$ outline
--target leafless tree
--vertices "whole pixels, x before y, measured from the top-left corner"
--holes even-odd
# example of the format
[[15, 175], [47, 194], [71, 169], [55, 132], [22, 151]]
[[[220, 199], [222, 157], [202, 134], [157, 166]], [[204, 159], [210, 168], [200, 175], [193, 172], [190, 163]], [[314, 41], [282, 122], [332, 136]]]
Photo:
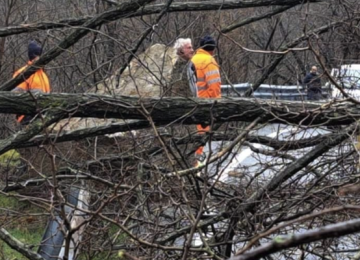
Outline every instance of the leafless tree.
[[[360, 190], [358, 169], [359, 101], [353, 98], [315, 102], [253, 99], [252, 94], [263, 83], [296, 85], [312, 64], [318, 64], [323, 73], [322, 82], [331, 81], [329, 70], [342, 64], [357, 63], [359, 56], [359, 3], [354, 0], [341, 1], [301, 0], [203, 1], [157, 1], [153, 0], [119, 1], [110, 0], [86, 1], [53, 0], [45, 1], [6, 0], [0, 8], [0, 108], [2, 121], [0, 147], [0, 198], [7, 197], [26, 203], [26, 209], [0, 206], [0, 239], [28, 259], [49, 259], [49, 252], [36, 252], [35, 247], [62, 247], [61, 259], [349, 259], [359, 259], [358, 234], [360, 230], [358, 196]], [[165, 69], [152, 67], [141, 54], [151, 46], [161, 44], [170, 48], [178, 37], [191, 37], [196, 48], [200, 38], [209, 33], [218, 40], [216, 58], [220, 63], [223, 84], [252, 83], [253, 87], [240, 96], [215, 100], [190, 98], [176, 88], [178, 80], [165, 78]], [[45, 231], [48, 220], [56, 223], [62, 238], [61, 246], [48, 239], [30, 245], [25, 241], [18, 241], [12, 231], [18, 227], [34, 223]], [[50, 77], [53, 93], [48, 95], [18, 94], [10, 91], [34, 72], [38, 66], [45, 68]], [[159, 95], [129, 96], [110, 88], [126, 78], [135, 93], [140, 94], [142, 86], [135, 83], [143, 76], [128, 69], [131, 65], [152, 75], [160, 89]], [[34, 38], [43, 44], [44, 52], [41, 58], [15, 79], [12, 73], [27, 61], [27, 42]], [[198, 146], [205, 144], [208, 156], [204, 166], [194, 168], [193, 155]], [[14, 114], [32, 114], [36, 118], [24, 128], [15, 124]], [[194, 125], [199, 123], [212, 126], [212, 130], [204, 135], [197, 134]], [[156, 53], [155, 59], [166, 60], [164, 53]], [[102, 124], [86, 124], [92, 120]], [[155, 70], [164, 71], [160, 76]], [[0, 246], [0, 257], [4, 254]]]

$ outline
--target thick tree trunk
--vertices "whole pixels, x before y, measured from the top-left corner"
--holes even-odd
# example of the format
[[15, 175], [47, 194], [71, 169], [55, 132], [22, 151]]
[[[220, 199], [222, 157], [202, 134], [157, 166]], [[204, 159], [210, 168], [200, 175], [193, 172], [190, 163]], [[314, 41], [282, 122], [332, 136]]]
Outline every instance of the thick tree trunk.
[[254, 118], [261, 117], [260, 122], [264, 122], [315, 126], [322, 125], [326, 126], [346, 124], [352, 123], [360, 118], [360, 106], [351, 102], [341, 101], [330, 103], [324, 103], [293, 101], [278, 101], [243, 98], [201, 99], [193, 98], [189, 99], [177, 97], [171, 98], [142, 98], [126, 96], [112, 96], [89, 94], [41, 94], [34, 96], [27, 94], [18, 94], [6, 92], [0, 92], [0, 112], [5, 113], [34, 115], [40, 112], [50, 115], [50, 110], [56, 112], [62, 111], [65, 116], [128, 119], [145, 119], [146, 115], [150, 115], [155, 123], [160, 125], [171, 124], [204, 124], [208, 125], [212, 122], [218, 123], [234, 121], [252, 122]]

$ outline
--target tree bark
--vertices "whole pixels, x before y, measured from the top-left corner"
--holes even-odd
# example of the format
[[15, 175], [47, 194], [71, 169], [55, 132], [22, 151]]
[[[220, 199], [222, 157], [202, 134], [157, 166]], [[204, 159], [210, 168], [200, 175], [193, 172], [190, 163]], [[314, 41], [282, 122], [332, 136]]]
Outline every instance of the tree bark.
[[21, 94], [5, 92], [0, 92], [0, 109], [2, 113], [35, 115], [42, 110], [45, 116], [52, 114], [47, 110], [56, 111], [62, 111], [65, 117], [85, 117], [131, 119], [146, 119], [145, 113], [149, 112], [154, 122], [159, 125], [172, 124], [204, 124], [209, 125], [212, 121], [216, 123], [235, 121], [252, 122], [254, 118], [260, 117], [262, 122], [317, 126], [321, 125], [326, 126], [349, 124], [360, 119], [360, 106], [351, 102], [341, 101], [329, 103], [292, 101], [263, 100], [244, 98], [200, 99], [194, 98], [188, 99], [179, 97], [169, 98], [142, 98], [127, 96], [111, 96], [91, 94], [38, 94], [34, 96], [30, 94]]

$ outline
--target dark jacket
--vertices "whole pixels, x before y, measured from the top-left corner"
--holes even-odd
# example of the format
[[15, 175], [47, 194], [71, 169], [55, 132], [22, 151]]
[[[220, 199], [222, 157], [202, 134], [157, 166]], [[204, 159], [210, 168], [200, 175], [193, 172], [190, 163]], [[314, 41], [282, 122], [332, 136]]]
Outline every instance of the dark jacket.
[[310, 71], [305, 77], [303, 81], [303, 83], [307, 88], [308, 91], [319, 92], [321, 92], [321, 81], [319, 75], [315, 73], [311, 73]]

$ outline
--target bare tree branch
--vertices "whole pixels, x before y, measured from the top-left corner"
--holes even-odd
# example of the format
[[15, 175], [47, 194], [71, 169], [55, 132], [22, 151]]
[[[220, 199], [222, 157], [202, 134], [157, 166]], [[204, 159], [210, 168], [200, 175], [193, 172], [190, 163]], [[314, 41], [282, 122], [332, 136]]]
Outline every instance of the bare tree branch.
[[[149, 127], [149, 122], [142, 120], [129, 120], [124, 123], [113, 123], [110, 125], [105, 125], [86, 128], [62, 133], [42, 135], [35, 136], [28, 141], [18, 145], [18, 148], [32, 147], [44, 144], [65, 142], [70, 141], [81, 140], [85, 138], [117, 133], [122, 132], [127, 132], [130, 130], [137, 130], [147, 128]], [[305, 138], [299, 140], [287, 141], [279, 140], [265, 136], [257, 135], [249, 135], [245, 137], [248, 142], [261, 144], [276, 149], [287, 150], [294, 150], [314, 146], [337, 134], [322, 135], [313, 137]], [[207, 137], [201, 134], [193, 134], [195, 135], [179, 138], [173, 137], [172, 139], [176, 144], [186, 144], [196, 142], [206, 143]], [[218, 132], [214, 132], [211, 137], [212, 141], [223, 141], [225, 140], [230, 141], [237, 137], [237, 133], [231, 133], [233, 132], [226, 133]]]
[[230, 260], [252, 260], [259, 259], [263, 257], [271, 255], [273, 253], [278, 252], [285, 249], [317, 241], [323, 239], [334, 238], [344, 236], [349, 234], [358, 233], [360, 230], [360, 220], [351, 220], [349, 221], [341, 222], [336, 224], [330, 225], [309, 231], [304, 232], [290, 235], [286, 236], [279, 236], [274, 238], [273, 241], [257, 248], [251, 251], [235, 257], [231, 257]]
[[86, 35], [94, 28], [98, 27], [98, 26], [121, 18], [126, 17], [127, 13], [138, 9], [142, 6], [156, 0], [138, 0], [135, 2], [127, 2], [122, 4], [117, 8], [107, 11], [101, 14], [90, 19], [86, 22], [79, 28], [74, 31], [55, 47], [45, 53], [39, 59], [17, 76], [0, 86], [0, 90], [4, 91], [11, 90], [26, 79], [30, 77], [34, 73], [38, 70], [38, 68], [44, 66], [64, 52], [67, 49], [73, 45]]
[[[285, 10], [289, 8], [288, 6], [293, 6], [301, 4], [305, 2], [318, 3], [323, 2], [323, 0], [310, 0], [306, 1], [294, 0], [288, 0], [284, 1], [278, 0], [277, 1], [267, 0], [262, 1], [256, 0], [254, 1], [205, 1], [181, 3], [173, 3], [168, 10], [169, 13], [174, 12], [200, 11], [223, 10], [257, 7], [265, 7], [274, 5], [285, 6]], [[4, 37], [17, 34], [26, 33], [42, 30], [46, 30], [74, 26], [80, 26], [94, 18], [91, 16], [85, 16], [87, 17], [65, 19], [54, 22], [42, 22], [30, 24], [23, 24], [15, 26], [11, 26], [0, 28], [0, 37]], [[145, 7], [138, 11], [130, 10], [124, 18], [128, 18], [159, 13], [163, 10], [166, 5], [164, 4], [158, 4]], [[107, 1], [117, 7], [121, 7], [121, 3], [113, 1]], [[269, 16], [266, 15], [260, 19], [267, 17]]]
[[9, 234], [4, 228], [0, 228], [0, 239], [2, 240], [12, 248], [24, 256], [31, 260], [45, 260], [42, 256], [32, 251], [32, 248], [36, 247], [35, 246], [35, 245], [30, 246], [23, 243], [18, 240]]
[[225, 34], [233, 30], [252, 23], [256, 21], [258, 21], [262, 19], [271, 17], [275, 15], [283, 12], [297, 5], [298, 4], [293, 4], [295, 5], [284, 6], [280, 7], [269, 12], [248, 18], [245, 19], [241, 21], [228, 26], [225, 28], [220, 29], [220, 32]]
[[[360, 18], [358, 17], [351, 17], [349, 20], [349, 18], [339, 21], [333, 22], [327, 25], [318, 28], [314, 30], [310, 31], [305, 35], [303, 35], [295, 39], [290, 42], [284, 47], [279, 50], [281, 51], [286, 51], [297, 46], [300, 43], [308, 39], [312, 36], [315, 35], [319, 35], [327, 32], [341, 26], [345, 23], [360, 20]], [[263, 74], [252, 86], [252, 88], [249, 88], [244, 94], [244, 96], [251, 96], [254, 91], [263, 83], [274, 70], [285, 56], [286, 55], [276, 55], [273, 62], [266, 68]]]

